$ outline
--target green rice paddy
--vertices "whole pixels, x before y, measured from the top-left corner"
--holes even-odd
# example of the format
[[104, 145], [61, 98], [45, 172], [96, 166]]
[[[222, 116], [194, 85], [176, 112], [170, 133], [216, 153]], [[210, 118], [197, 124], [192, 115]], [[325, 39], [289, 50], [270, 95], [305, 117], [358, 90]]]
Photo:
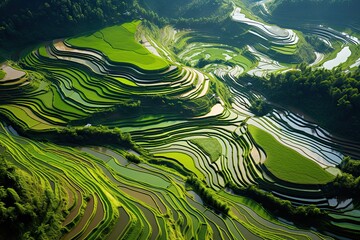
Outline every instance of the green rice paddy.
[[193, 142], [195, 144], [209, 156], [212, 162], [214, 162], [218, 160], [222, 153], [222, 148], [220, 144], [217, 139], [213, 138], [199, 138], [195, 139], [192, 139], [191, 142]]
[[129, 63], [139, 67], [145, 70], [155, 70], [167, 68], [169, 65], [165, 60], [153, 55], [145, 48], [134, 39], [137, 26], [140, 24], [140, 20], [135, 22], [127, 23], [117, 26], [109, 27], [101, 30], [90, 35], [67, 39], [66, 42], [72, 46], [100, 51], [112, 61], [122, 63]]
[[194, 160], [188, 155], [183, 153], [175, 152], [169, 152], [165, 153], [162, 153], [156, 154], [153, 156], [158, 157], [163, 157], [171, 159], [178, 162], [182, 165], [187, 169], [194, 173], [199, 179], [204, 179], [204, 176], [202, 172], [200, 171], [199, 170], [194, 163]]
[[285, 181], [301, 184], [324, 184], [334, 180], [335, 176], [322, 169], [319, 165], [292, 149], [283, 145], [270, 134], [263, 130], [252, 125], [248, 125], [248, 129], [251, 135], [259, 146], [264, 149], [267, 158], [264, 164], [268, 170], [278, 178]]

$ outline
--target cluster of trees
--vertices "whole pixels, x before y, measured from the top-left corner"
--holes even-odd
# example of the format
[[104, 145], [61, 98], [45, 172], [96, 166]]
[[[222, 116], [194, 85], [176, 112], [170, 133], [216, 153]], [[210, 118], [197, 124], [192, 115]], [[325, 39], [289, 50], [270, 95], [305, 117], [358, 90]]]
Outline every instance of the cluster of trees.
[[255, 114], [255, 115], [259, 116], [263, 116], [267, 114], [270, 110], [271, 109], [268, 103], [262, 98], [258, 98], [250, 102], [251, 106], [250, 105], [249, 110]]
[[211, 98], [211, 93], [208, 93], [207, 95], [201, 98], [186, 100], [164, 96], [139, 96], [141, 102], [146, 104], [146, 106], [143, 106], [146, 112], [146, 108], [153, 113], [155, 108], [157, 113], [171, 113], [180, 114], [183, 116], [194, 116], [203, 114], [208, 113], [211, 109], [216, 100], [217, 99]]
[[126, 114], [126, 116], [135, 116], [142, 115], [147, 113], [152, 114], [155, 112], [158, 114], [180, 114], [183, 116], [187, 116], [189, 117], [196, 116], [208, 113], [216, 102], [216, 98], [211, 97], [212, 93], [208, 93], [207, 95], [201, 98], [195, 99], [181, 99], [164, 96], [157, 95], [151, 96], [137, 96], [137, 99], [132, 99], [118, 104], [113, 107], [93, 113], [91, 116], [81, 119], [71, 121], [70, 123], [74, 125], [85, 124], [90, 122], [93, 123], [100, 123], [104, 121], [104, 118], [110, 118], [114, 116], [118, 117], [118, 116], [122, 114]]
[[195, 67], [200, 68], [202, 68], [209, 64], [217, 64], [222, 65], [220, 64], [226, 65], [227, 62], [223, 59], [219, 59], [213, 60], [213, 61], [202, 58], [200, 58]]
[[59, 199], [56, 199], [51, 190], [43, 188], [39, 182], [35, 178], [16, 168], [7, 164], [6, 157], [6, 153], [3, 153], [0, 159], [0, 239], [57, 239], [61, 234], [61, 225], [62, 215], [58, 208], [59, 206]]
[[35, 42], [54, 39], [58, 37], [62, 37], [78, 33], [80, 31], [86, 31], [95, 29], [105, 25], [116, 23], [129, 18], [136, 13], [131, 10], [132, 0], [74, 0], [34, 0], [30, 1], [26, 0], [9, 0], [4, 2], [0, 6], [0, 46], [5, 48], [10, 44], [17, 46], [31, 42]]
[[360, 160], [355, 160], [350, 157], [346, 156], [347, 157], [344, 157], [342, 161], [338, 166], [343, 172], [353, 175], [355, 177], [359, 177], [360, 175]]
[[360, 200], [360, 160], [354, 160], [349, 157], [344, 157], [341, 163], [337, 167], [341, 168], [342, 174], [338, 175], [332, 183], [329, 183], [330, 189], [330, 193], [338, 195], [338, 196], [354, 198]]
[[347, 173], [341, 173], [343, 174], [337, 176], [334, 181], [329, 184], [329, 192], [333, 195], [334, 195], [345, 198], [354, 198], [359, 200], [360, 198], [360, 177], [355, 177], [351, 174]]
[[225, 202], [218, 198], [213, 190], [211, 190], [204, 185], [199, 179], [193, 176], [187, 177], [186, 184], [190, 185], [197, 194], [201, 197], [204, 202], [204, 203], [221, 212], [221, 213], [228, 214], [230, 210], [230, 207]]
[[271, 74], [269, 79], [247, 76], [241, 78], [246, 82], [251, 81], [253, 87], [261, 91], [271, 100], [287, 105], [291, 105], [301, 109], [318, 121], [320, 125], [333, 131], [340, 134], [344, 134], [355, 139], [360, 139], [360, 67], [351, 72], [345, 72], [340, 69], [332, 70], [319, 69], [313, 70], [304, 64], [299, 64], [299, 70], [289, 71], [284, 74]]
[[45, 133], [49, 138], [56, 142], [65, 144], [88, 145], [111, 145], [119, 147], [130, 148], [134, 148], [135, 145], [131, 138], [131, 135], [127, 133], [122, 133], [119, 128], [115, 128], [111, 129], [107, 127], [103, 126], [86, 126], [84, 127], [73, 127], [59, 128], [53, 131]]
[[140, 112], [140, 108], [142, 107], [142, 101], [138, 100], [131, 99], [117, 104], [112, 107], [111, 107], [104, 109], [99, 110], [91, 114], [90, 116], [80, 119], [73, 120], [69, 122], [70, 124], [75, 125], [79, 125], [89, 123], [89, 122], [94, 123], [100, 123], [104, 121], [104, 117], [108, 118], [114, 115], [123, 114], [130, 115], [134, 115]]
[[136, 163], [141, 163], [143, 160], [141, 157], [136, 155], [132, 153], [127, 152], [125, 155], [125, 158], [130, 161]]
[[260, 189], [256, 186], [252, 185], [247, 187], [239, 187], [232, 183], [228, 183], [227, 186], [230, 189], [236, 194], [243, 195], [251, 198], [260, 203], [267, 209], [276, 215], [283, 217], [289, 220], [294, 221], [300, 224], [307, 225], [311, 225], [315, 222], [326, 216], [326, 212], [316, 207], [315, 205], [293, 206], [290, 201], [281, 199], [273, 195], [273, 194]]

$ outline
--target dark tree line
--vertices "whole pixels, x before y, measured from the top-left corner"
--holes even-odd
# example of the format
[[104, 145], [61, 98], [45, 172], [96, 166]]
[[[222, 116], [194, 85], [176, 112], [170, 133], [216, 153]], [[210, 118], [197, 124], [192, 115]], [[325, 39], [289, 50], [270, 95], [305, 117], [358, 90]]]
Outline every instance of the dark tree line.
[[120, 128], [111, 128], [104, 126], [92, 126], [74, 127], [70, 126], [62, 128], [56, 128], [41, 132], [25, 129], [15, 123], [12, 123], [17, 132], [21, 135], [25, 137], [39, 141], [49, 142], [53, 142], [58, 144], [74, 146], [114, 146], [127, 149], [133, 149], [139, 152], [144, 150], [134, 142], [131, 137], [130, 133], [123, 133]]
[[181, 99], [165, 96], [158, 95], [150, 96], [136, 96], [136, 99], [131, 99], [115, 105], [114, 106], [94, 113], [90, 116], [82, 119], [74, 120], [70, 122], [73, 125], [79, 125], [89, 123], [93, 123], [98, 124], [104, 121], [104, 118], [118, 117], [120, 115], [133, 116], [137, 116], [147, 114], [152, 114], [155, 112], [158, 114], [165, 114], [176, 115], [181, 114], [181, 116], [190, 117], [197, 116], [208, 113], [217, 100], [215, 98], [211, 98], [212, 92], [211, 92], [201, 98], [188, 100]]
[[130, 161], [136, 163], [141, 163], [143, 160], [141, 157], [136, 155], [132, 153], [127, 152], [125, 155], [125, 158]]
[[93, 30], [102, 26], [118, 23], [135, 15], [131, 10], [132, 0], [53, 0], [8, 0], [0, 4], [0, 47], [17, 47], [28, 44], [76, 34], [80, 31], [86, 31]]
[[268, 192], [261, 189], [254, 185], [246, 187], [239, 187], [232, 183], [228, 183], [227, 186], [236, 194], [247, 196], [260, 203], [267, 209], [276, 215], [283, 217], [291, 221], [295, 221], [303, 225], [312, 225], [313, 221], [317, 221], [321, 219], [326, 216], [326, 212], [318, 208], [314, 205], [294, 206], [290, 201], [279, 198]]
[[259, 116], [263, 116], [267, 114], [271, 109], [269, 105], [270, 104], [267, 104], [265, 100], [261, 98], [258, 98], [250, 102], [251, 106], [250, 104], [249, 110], [255, 114], [255, 115]]
[[337, 167], [341, 169], [342, 173], [341, 175], [338, 175], [332, 183], [328, 184], [330, 189], [330, 193], [346, 198], [352, 198], [360, 200], [360, 160], [355, 160], [348, 157], [344, 157], [341, 163]]
[[201, 198], [204, 202], [206, 204], [210, 206], [216, 210], [222, 212], [220, 213], [228, 214], [230, 210], [230, 207], [217, 196], [216, 195], [214, 191], [208, 188], [197, 178], [193, 176], [187, 177], [186, 184], [190, 185], [193, 189]]
[[69, 127], [56, 129], [54, 132], [50, 132], [51, 138], [56, 142], [64, 144], [87, 145], [96, 145], [101, 146], [106, 145], [110, 145], [127, 148], [131, 148], [135, 147], [135, 143], [131, 140], [131, 135], [127, 133], [122, 133], [119, 128], [115, 128], [111, 129], [107, 127], [103, 126], [91, 126], [87, 127]]

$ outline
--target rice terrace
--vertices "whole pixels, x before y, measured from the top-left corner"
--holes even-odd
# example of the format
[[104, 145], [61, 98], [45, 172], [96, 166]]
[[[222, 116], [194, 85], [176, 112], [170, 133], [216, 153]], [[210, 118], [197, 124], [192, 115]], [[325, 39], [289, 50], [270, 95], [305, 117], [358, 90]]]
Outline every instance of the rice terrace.
[[360, 18], [358, 12], [360, 4], [357, 0], [128, 0], [57, 0], [44, 1], [4, 0], [0, 5], [0, 239], [292, 239], [358, 239], [360, 235]]

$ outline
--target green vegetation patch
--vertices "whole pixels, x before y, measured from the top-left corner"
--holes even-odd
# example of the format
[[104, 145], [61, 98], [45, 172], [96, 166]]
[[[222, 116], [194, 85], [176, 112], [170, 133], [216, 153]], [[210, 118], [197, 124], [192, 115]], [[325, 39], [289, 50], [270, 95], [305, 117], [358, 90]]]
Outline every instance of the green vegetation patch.
[[196, 166], [193, 159], [188, 155], [183, 153], [177, 152], [170, 152], [166, 153], [162, 153], [156, 154], [153, 156], [158, 157], [163, 157], [176, 160], [176, 161], [180, 163], [187, 169], [193, 172], [198, 178], [203, 179], [205, 178], [203, 174]]
[[164, 69], [168, 67], [168, 62], [150, 53], [148, 50], [135, 40], [135, 34], [137, 27], [140, 23], [140, 21], [133, 21], [135, 22], [125, 23], [121, 25], [114, 26], [103, 29], [90, 35], [67, 39], [66, 42], [74, 47], [85, 48], [101, 51], [104, 54], [113, 62], [128, 63], [135, 65], [145, 70], [153, 70]]
[[139, 182], [141, 184], [145, 184], [150, 185], [157, 188], [162, 188], [164, 189], [169, 187], [170, 186], [170, 182], [154, 174], [149, 174], [151, 173], [136, 170], [128, 168], [121, 166], [113, 159], [113, 160], [109, 161], [108, 164], [113, 170], [121, 175], [121, 176], [133, 181]]
[[4, 147], [0, 145], [0, 221], [0, 239], [56, 239], [60, 235], [62, 214], [61, 216], [61, 209], [58, 204], [60, 200], [35, 177], [30, 175], [26, 172], [15, 166], [8, 164], [8, 158], [12, 158]]
[[265, 164], [268, 170], [278, 178], [285, 181], [301, 184], [324, 184], [333, 181], [335, 177], [323, 169], [317, 164], [294, 150], [285, 146], [279, 142], [270, 134], [261, 129], [249, 124], [248, 129], [256, 143], [262, 147], [266, 153], [267, 157]]
[[191, 142], [193, 143], [197, 146], [205, 153], [210, 157], [211, 161], [211, 162], [215, 162], [221, 156], [222, 152], [222, 148], [220, 144], [217, 139], [213, 138], [195, 138], [197, 139], [192, 139]]
[[113, 78], [115, 79], [123, 84], [128, 86], [135, 87], [137, 86], [136, 83], [133, 82], [133, 81], [123, 78], [119, 77], [115, 77], [117, 78]]
[[6, 72], [1, 69], [0, 70], [0, 80], [4, 78], [6, 74]]

